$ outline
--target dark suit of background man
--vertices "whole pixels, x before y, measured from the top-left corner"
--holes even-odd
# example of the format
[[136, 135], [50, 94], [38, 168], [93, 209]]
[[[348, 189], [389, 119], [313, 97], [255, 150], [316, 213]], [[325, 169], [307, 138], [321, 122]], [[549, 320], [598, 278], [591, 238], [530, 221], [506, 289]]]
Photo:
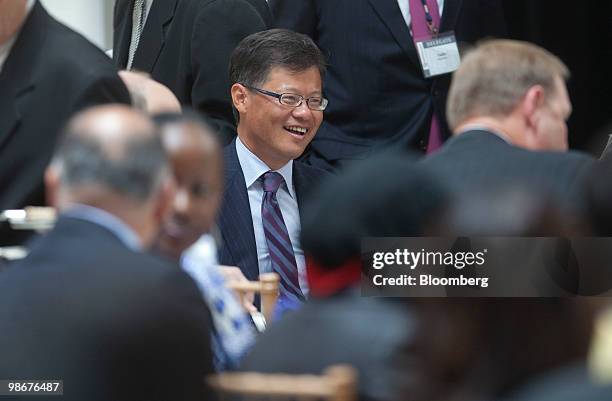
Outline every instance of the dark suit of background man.
[[[15, 0], [0, 2], [0, 210], [45, 204], [43, 175], [60, 128], [74, 112], [87, 106], [103, 103], [130, 103], [129, 95], [108, 58], [93, 45], [49, 16], [41, 4], [33, 0]], [[17, 239], [2, 232], [0, 236], [0, 245], [13, 242]]]
[[281, 275], [281, 301], [287, 301], [284, 305], [298, 305], [307, 293], [304, 255], [299, 242], [301, 209], [308, 191], [312, 188], [325, 171], [294, 161], [302, 153], [319, 128], [327, 101], [322, 96], [322, 81], [325, 68], [322, 54], [309, 37], [287, 30], [270, 30], [251, 35], [243, 40], [233, 52], [230, 65], [231, 93], [238, 116], [238, 138], [225, 149], [225, 191], [218, 222], [222, 237], [219, 260], [221, 264], [240, 267], [247, 278], [256, 279], [260, 273], [274, 271]]
[[[307, 163], [333, 168], [345, 161], [364, 158], [375, 148], [385, 146], [399, 146], [426, 149], [434, 112], [441, 129], [440, 140], [450, 136], [444, 118], [445, 104], [450, 78], [450, 73], [425, 80], [407, 21], [410, 15], [409, 0], [270, 0], [276, 26], [295, 30], [310, 35], [329, 58], [329, 68], [325, 83], [325, 94], [331, 103], [325, 113], [325, 120], [305, 157]], [[505, 35], [505, 22], [499, 0], [437, 0], [441, 13], [440, 32], [453, 31], [460, 43], [472, 43], [484, 37]]]
[[568, 135], [566, 121], [572, 111], [564, 80], [570, 76], [566, 66], [555, 56], [543, 49], [525, 42], [509, 41], [492, 41], [480, 46], [465, 58], [459, 70], [455, 72], [449, 94], [447, 116], [455, 135], [436, 153], [423, 159], [423, 163], [434, 170], [454, 191], [469, 194], [473, 191], [501, 191], [509, 188], [545, 196], [574, 212], [579, 211], [585, 178], [594, 158], [576, 151], [568, 151]]
[[123, 106], [112, 105], [94, 108], [77, 115], [71, 122], [45, 177], [52, 202], [60, 210], [60, 217], [54, 229], [33, 244], [28, 257], [0, 274], [0, 355], [0, 378], [64, 379], [64, 398], [71, 400], [208, 400], [201, 378], [212, 371], [209, 312], [192, 280], [176, 266], [167, 264], [143, 252], [154, 239], [172, 200], [171, 179], [165, 152], [151, 122], [144, 116]]
[[[122, 69], [132, 69], [150, 73], [152, 78], [162, 83], [172, 90], [182, 104], [188, 105], [214, 118], [228, 143], [235, 135], [235, 124], [232, 115], [227, 72], [231, 52], [242, 39], [252, 33], [269, 28], [271, 16], [266, 0], [116, 0], [114, 12], [114, 42], [113, 56], [116, 66]], [[137, 40], [138, 21], [141, 21], [141, 34]]]

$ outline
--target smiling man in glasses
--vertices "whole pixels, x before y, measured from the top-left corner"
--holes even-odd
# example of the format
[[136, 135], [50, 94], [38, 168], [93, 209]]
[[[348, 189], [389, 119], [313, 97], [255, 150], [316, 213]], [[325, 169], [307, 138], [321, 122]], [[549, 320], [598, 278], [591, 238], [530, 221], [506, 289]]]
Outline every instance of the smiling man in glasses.
[[300, 224], [300, 210], [303, 206], [306, 195], [324, 175], [324, 171], [293, 161], [302, 154], [315, 135], [321, 123], [327, 102], [322, 93], [322, 82], [325, 71], [325, 61], [320, 51], [311, 39], [304, 35], [290, 31], [277, 29], [254, 34], [244, 39], [233, 52], [230, 64], [231, 95], [236, 116], [238, 137], [225, 149], [225, 192], [218, 224], [222, 237], [219, 257], [221, 264], [238, 266], [247, 278], [255, 280], [261, 272], [277, 272], [281, 278], [280, 308], [296, 306], [306, 299], [308, 292], [305, 270], [305, 257], [299, 242]]

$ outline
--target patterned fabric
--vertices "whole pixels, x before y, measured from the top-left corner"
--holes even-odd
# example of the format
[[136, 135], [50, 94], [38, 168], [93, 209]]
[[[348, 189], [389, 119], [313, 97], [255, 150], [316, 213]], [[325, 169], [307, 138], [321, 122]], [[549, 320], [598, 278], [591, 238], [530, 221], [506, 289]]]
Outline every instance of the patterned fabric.
[[280, 208], [275, 194], [284, 180], [281, 174], [270, 171], [262, 174], [264, 194], [262, 202], [262, 223], [271, 260], [273, 271], [279, 274], [281, 278], [280, 284], [281, 290], [281, 297], [285, 297], [297, 304], [304, 300], [304, 296], [300, 290], [297, 267], [292, 245]]
[[216, 256], [216, 246], [211, 236], [205, 235], [184, 253], [181, 262], [181, 266], [196, 282], [211, 312], [213, 320], [214, 331], [212, 335], [212, 346], [215, 358], [215, 367], [219, 371], [237, 368], [239, 362], [255, 341], [255, 331], [248, 316], [236, 297], [225, 285], [223, 278], [217, 269]]
[[[432, 33], [428, 25], [424, 6], [421, 0], [409, 0], [409, 4], [411, 17], [412, 37], [420, 40], [432, 38]], [[434, 152], [442, 146], [443, 142], [439, 122], [434, 111], [432, 118], [429, 134], [427, 149], [427, 154]], [[438, 30], [440, 26], [440, 17], [437, 0], [427, 0], [426, 2], [431, 19], [431, 24]]]
[[132, 32], [130, 45], [127, 65], [127, 69], [131, 70], [134, 58], [144, 27], [146, 11], [146, 4], [145, 0], [136, 0], [134, 3], [134, 7], [132, 17]]

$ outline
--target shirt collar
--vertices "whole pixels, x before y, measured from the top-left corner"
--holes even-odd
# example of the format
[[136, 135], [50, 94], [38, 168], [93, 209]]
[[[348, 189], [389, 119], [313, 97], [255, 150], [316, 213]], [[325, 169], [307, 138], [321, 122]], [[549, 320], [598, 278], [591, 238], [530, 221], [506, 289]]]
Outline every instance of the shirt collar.
[[131, 227], [115, 216], [101, 209], [92, 206], [75, 203], [70, 205], [60, 214], [65, 217], [75, 218], [89, 222], [103, 227], [110, 231], [127, 247], [132, 250], [137, 252], [142, 251], [142, 244], [139, 237]]
[[[14, 44], [19, 34], [20, 30], [19, 30], [5, 43], [0, 46], [0, 73], [1, 73], [6, 60], [7, 59]], [[35, 0], [28, 0], [26, 4], [26, 17], [24, 21], [24, 25], [28, 17], [35, 2]]]
[[295, 193], [292, 180], [293, 166], [293, 160], [291, 160], [283, 166], [276, 170], [272, 170], [259, 158], [246, 147], [238, 136], [236, 139], [236, 149], [240, 165], [243, 172], [247, 189], [254, 185], [261, 176], [263, 174], [269, 171], [275, 171], [282, 175], [289, 193], [291, 197], [295, 199]]

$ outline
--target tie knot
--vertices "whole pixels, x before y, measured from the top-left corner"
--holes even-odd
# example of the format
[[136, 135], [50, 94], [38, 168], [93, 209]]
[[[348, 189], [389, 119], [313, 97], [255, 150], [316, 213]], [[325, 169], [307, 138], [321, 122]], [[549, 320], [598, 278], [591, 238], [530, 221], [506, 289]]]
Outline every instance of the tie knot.
[[265, 192], [271, 192], [276, 193], [283, 181], [282, 175], [277, 172], [269, 171], [262, 175], [263, 179], [263, 187]]

